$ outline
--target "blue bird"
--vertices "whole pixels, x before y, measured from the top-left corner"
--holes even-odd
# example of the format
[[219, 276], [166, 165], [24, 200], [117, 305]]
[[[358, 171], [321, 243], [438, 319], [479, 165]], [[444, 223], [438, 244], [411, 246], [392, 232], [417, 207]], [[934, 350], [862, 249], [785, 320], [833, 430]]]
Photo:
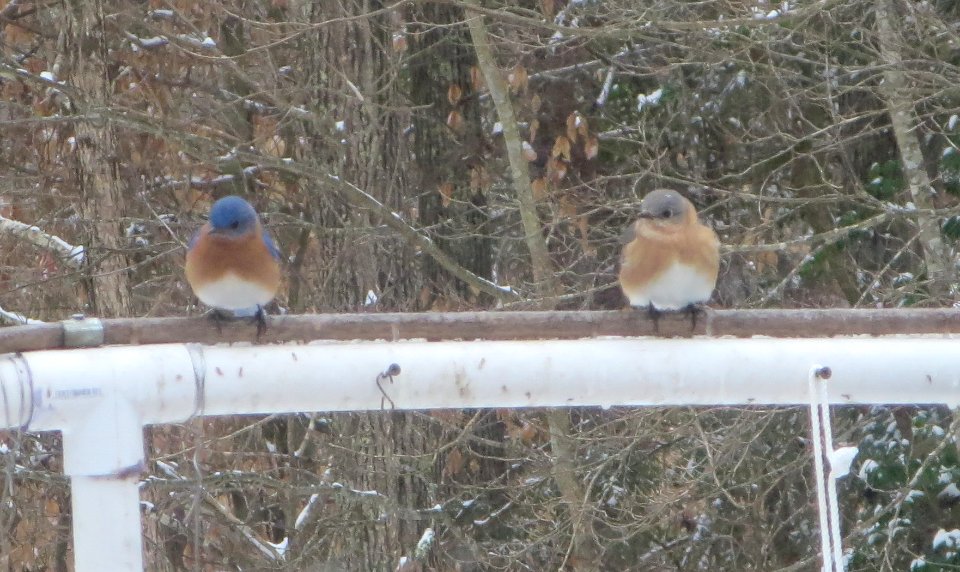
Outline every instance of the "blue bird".
[[235, 317], [257, 317], [259, 335], [266, 327], [262, 307], [274, 298], [279, 287], [281, 276], [279, 250], [268, 232], [264, 229], [254, 208], [245, 200], [237, 196], [227, 196], [216, 201], [210, 211], [209, 221], [200, 228], [190, 241], [186, 257], [185, 271], [187, 280], [197, 297], [205, 304]]

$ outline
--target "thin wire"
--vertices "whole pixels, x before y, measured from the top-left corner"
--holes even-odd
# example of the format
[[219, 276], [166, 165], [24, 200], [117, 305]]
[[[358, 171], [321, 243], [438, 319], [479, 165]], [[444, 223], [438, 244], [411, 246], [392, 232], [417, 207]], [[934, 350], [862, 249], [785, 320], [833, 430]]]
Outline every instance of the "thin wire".
[[828, 511], [828, 505], [825, 485], [824, 454], [822, 440], [822, 434], [818, 385], [819, 378], [818, 373], [821, 367], [815, 366], [810, 370], [809, 377], [811, 428], [812, 434], [814, 461], [818, 502], [818, 513], [821, 544], [822, 572], [836, 572], [832, 562], [833, 558], [833, 552], [830, 547], [831, 539], [829, 532]]
[[[842, 539], [840, 532], [838, 497], [837, 492], [836, 477], [832, 466], [829, 471], [829, 477], [827, 481], [827, 498], [829, 507], [830, 532], [832, 547], [833, 568], [838, 572], [843, 572], [844, 568], [843, 564]], [[815, 382], [819, 389], [819, 405], [823, 418], [823, 438], [824, 446], [829, 452], [828, 459], [834, 459], [832, 427], [826, 380], [817, 377]]]

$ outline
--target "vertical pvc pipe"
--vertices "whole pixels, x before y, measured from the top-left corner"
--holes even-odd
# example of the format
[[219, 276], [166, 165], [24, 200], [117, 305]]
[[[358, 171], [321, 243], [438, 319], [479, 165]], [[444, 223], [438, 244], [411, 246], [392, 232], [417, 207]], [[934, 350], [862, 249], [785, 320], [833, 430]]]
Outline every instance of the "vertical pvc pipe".
[[130, 403], [114, 393], [108, 393], [89, 411], [87, 416], [63, 431], [64, 470], [71, 480], [72, 522], [76, 572], [143, 572], [140, 505], [138, 481], [145, 464], [142, 421]]
[[138, 475], [125, 477], [111, 478], [91, 476], [71, 476], [71, 495], [73, 522], [74, 572], [143, 572], [142, 539]]

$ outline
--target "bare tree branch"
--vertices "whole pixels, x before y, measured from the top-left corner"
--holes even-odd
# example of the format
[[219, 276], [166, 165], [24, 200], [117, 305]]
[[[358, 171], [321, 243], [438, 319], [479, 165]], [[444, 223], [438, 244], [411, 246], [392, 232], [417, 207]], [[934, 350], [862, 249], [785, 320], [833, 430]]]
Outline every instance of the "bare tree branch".
[[69, 265], [75, 268], [80, 268], [84, 262], [85, 250], [83, 246], [75, 246], [56, 236], [44, 232], [38, 227], [0, 216], [0, 233], [6, 233], [25, 240], [38, 247], [52, 253]]

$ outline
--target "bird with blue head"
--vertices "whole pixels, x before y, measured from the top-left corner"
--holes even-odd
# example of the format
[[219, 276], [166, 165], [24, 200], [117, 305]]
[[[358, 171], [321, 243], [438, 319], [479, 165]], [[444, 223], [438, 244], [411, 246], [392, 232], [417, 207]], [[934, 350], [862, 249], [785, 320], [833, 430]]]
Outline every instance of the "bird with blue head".
[[209, 219], [195, 234], [189, 242], [186, 258], [185, 273], [188, 282], [199, 300], [214, 309], [214, 317], [254, 317], [258, 322], [258, 337], [266, 328], [263, 306], [274, 298], [280, 284], [280, 252], [272, 238], [262, 225], [254, 208], [243, 197], [227, 196], [216, 201], [211, 208]]

